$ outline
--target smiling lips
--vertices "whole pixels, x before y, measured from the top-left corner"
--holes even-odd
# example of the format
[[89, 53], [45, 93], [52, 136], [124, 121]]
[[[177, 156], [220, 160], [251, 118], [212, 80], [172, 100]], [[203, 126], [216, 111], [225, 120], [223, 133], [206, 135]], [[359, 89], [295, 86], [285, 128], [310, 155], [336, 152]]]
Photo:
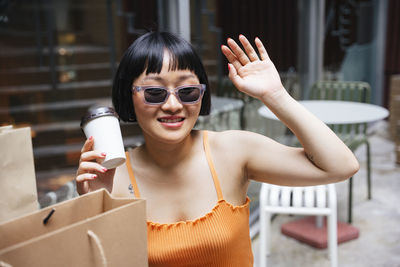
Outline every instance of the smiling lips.
[[163, 117], [156, 119], [164, 125], [168, 127], [174, 127], [172, 128], [179, 127], [180, 127], [185, 119], [184, 117], [174, 116], [166, 116], [168, 117]]

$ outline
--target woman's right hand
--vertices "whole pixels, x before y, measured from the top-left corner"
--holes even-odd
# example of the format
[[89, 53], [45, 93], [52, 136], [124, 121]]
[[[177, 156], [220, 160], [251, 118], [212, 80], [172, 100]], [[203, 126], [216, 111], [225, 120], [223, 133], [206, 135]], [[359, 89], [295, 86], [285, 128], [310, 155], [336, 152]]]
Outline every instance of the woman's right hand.
[[91, 137], [86, 140], [82, 148], [80, 160], [76, 178], [77, 192], [81, 195], [102, 188], [106, 188], [110, 193], [112, 190], [113, 182], [115, 171], [115, 169], [107, 169], [100, 165], [98, 162], [105, 158], [106, 154], [101, 151], [97, 151], [93, 150], [94, 139]]

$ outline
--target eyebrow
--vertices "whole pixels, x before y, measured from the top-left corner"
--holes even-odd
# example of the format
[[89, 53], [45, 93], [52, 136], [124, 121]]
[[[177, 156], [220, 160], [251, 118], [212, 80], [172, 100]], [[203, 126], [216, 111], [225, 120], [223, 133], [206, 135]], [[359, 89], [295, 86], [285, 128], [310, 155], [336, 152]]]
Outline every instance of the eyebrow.
[[145, 77], [144, 80], [154, 80], [158, 81], [162, 80], [162, 78], [158, 76], [154, 75], [149, 75]]

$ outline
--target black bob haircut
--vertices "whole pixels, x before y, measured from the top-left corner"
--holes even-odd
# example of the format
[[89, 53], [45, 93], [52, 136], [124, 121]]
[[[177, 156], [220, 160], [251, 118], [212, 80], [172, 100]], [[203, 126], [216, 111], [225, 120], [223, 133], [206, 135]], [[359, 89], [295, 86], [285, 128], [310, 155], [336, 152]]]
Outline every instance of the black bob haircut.
[[121, 120], [128, 122], [136, 122], [136, 117], [133, 106], [132, 95], [132, 89], [133, 81], [137, 79], [145, 70], [146, 74], [153, 73], [160, 73], [162, 68], [164, 53], [166, 51], [170, 53], [171, 59], [169, 66], [169, 70], [188, 70], [193, 71], [201, 83], [206, 85], [206, 89], [203, 96], [201, 106], [200, 115], [207, 115], [210, 113], [211, 101], [211, 94], [208, 79], [203, 64], [191, 44], [182, 38], [167, 32], [148, 32], [134, 41], [126, 51], [121, 60], [114, 79], [112, 91], [112, 99], [113, 105]]

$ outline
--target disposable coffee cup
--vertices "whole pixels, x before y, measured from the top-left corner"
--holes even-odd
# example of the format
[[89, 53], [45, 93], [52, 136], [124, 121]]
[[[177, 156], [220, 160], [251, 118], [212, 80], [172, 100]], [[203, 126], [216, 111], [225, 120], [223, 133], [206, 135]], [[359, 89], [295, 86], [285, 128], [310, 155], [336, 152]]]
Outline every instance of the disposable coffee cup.
[[88, 111], [88, 113], [82, 118], [81, 127], [87, 138], [93, 135], [94, 141], [94, 150], [97, 150], [106, 153], [105, 159], [99, 164], [108, 169], [113, 169], [124, 163], [126, 159], [122, 136], [118, 116], [114, 109], [110, 107], [98, 107]]

